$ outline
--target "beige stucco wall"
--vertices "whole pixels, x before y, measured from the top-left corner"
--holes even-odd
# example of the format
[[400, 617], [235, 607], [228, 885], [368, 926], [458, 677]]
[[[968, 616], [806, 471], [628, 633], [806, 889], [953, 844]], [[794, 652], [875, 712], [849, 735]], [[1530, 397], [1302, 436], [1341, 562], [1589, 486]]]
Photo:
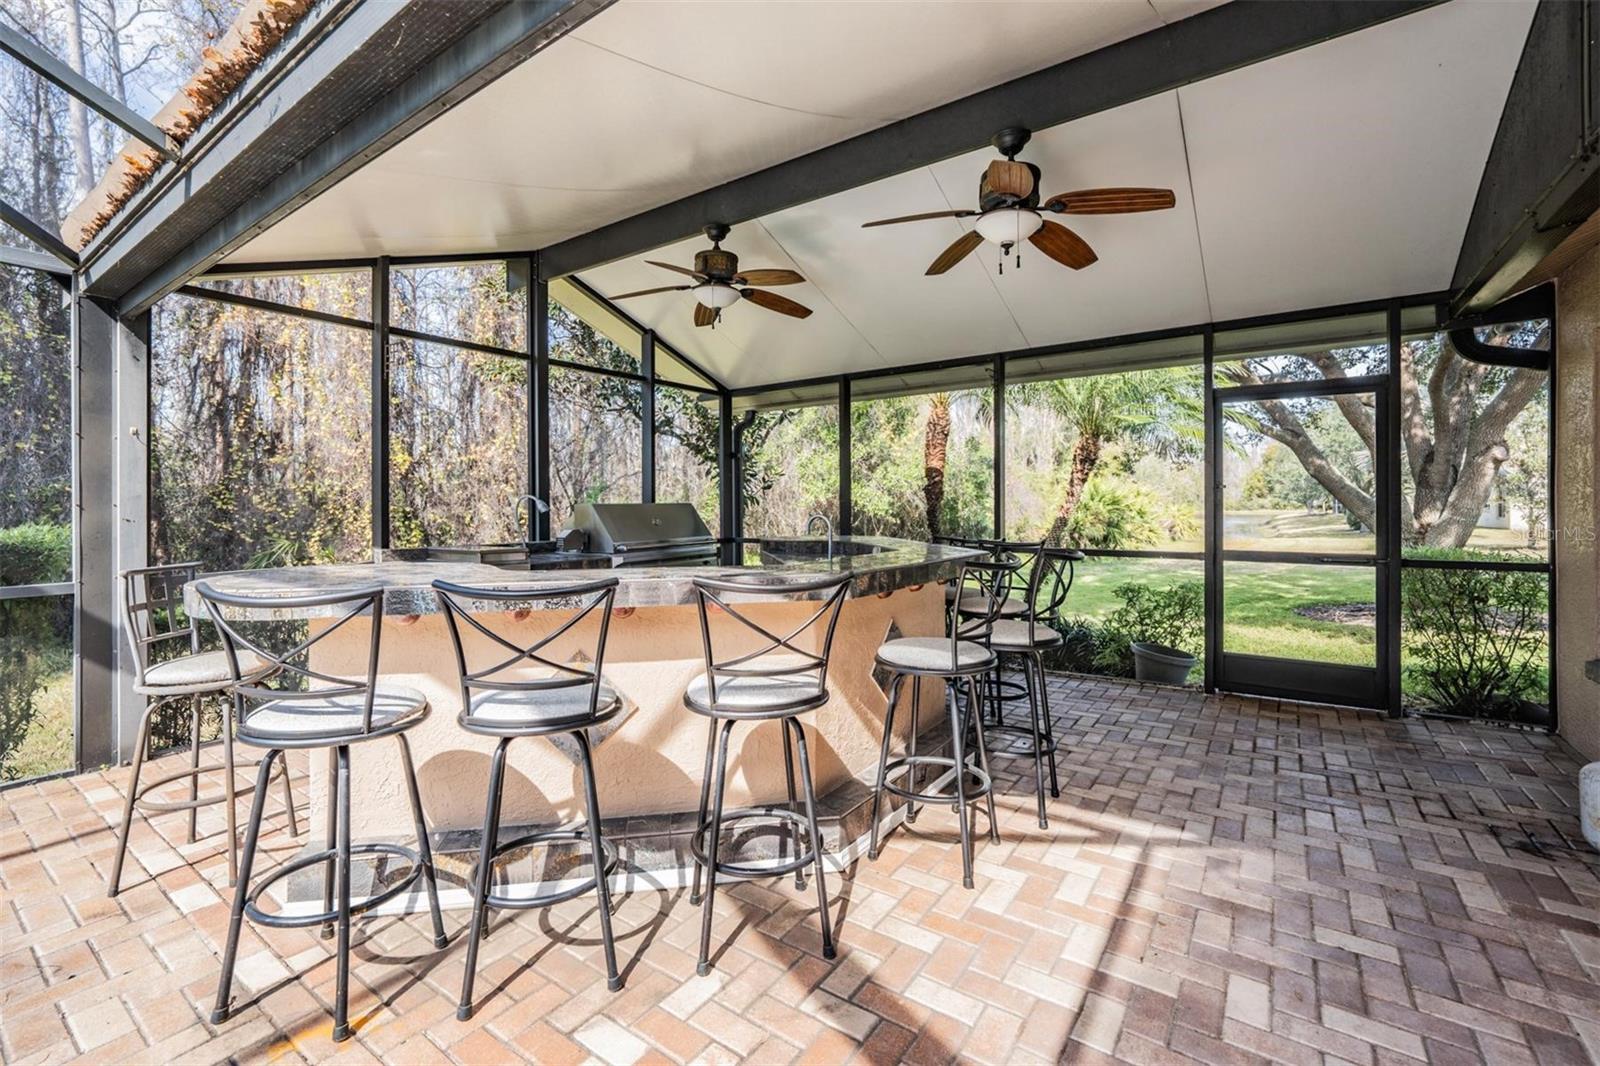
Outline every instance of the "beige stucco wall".
[[1600, 685], [1585, 677], [1585, 663], [1600, 657], [1600, 570], [1597, 566], [1596, 529], [1600, 521], [1595, 480], [1600, 444], [1596, 436], [1595, 400], [1600, 391], [1600, 249], [1593, 249], [1557, 278], [1558, 322], [1555, 401], [1557, 435], [1555, 453], [1555, 558], [1557, 571], [1556, 610], [1557, 635], [1555, 688], [1562, 736], [1590, 759], [1600, 759]]
[[[602, 814], [611, 817], [692, 811], [698, 806], [708, 722], [683, 707], [682, 694], [704, 667], [696, 607], [617, 608], [610, 629], [603, 674], [635, 709], [617, 731], [597, 745], [594, 756]], [[493, 739], [466, 733], [456, 723], [460, 705], [456, 663], [444, 618], [438, 614], [385, 621], [379, 668], [385, 680], [419, 688], [432, 707], [429, 719], [409, 732], [429, 824], [434, 830], [475, 829], [482, 824]], [[886, 698], [872, 677], [873, 657], [892, 621], [905, 636], [943, 632], [943, 586], [931, 585], [844, 601], [829, 663], [830, 703], [804, 716], [817, 793], [824, 794], [845, 778], [877, 765]], [[582, 780], [575, 764], [546, 739], [514, 740], [507, 756], [503, 825], [569, 823], [583, 818]], [[380, 739], [356, 745], [352, 754], [352, 831], [359, 838], [405, 837], [411, 830], [396, 742]], [[786, 798], [781, 726], [770, 722], [734, 726], [726, 804], [731, 807]], [[364, 625], [351, 624], [319, 644], [318, 667], [347, 675], [363, 673], [368, 636]], [[566, 611], [486, 616], [486, 622], [512, 640], [530, 642], [570, 617]], [[814, 612], [816, 603], [749, 604], [740, 608], [775, 632], [789, 633]], [[712, 617], [715, 630], [733, 638], [715, 645], [718, 657], [756, 649], [761, 638], [726, 618]], [[578, 629], [543, 653], [558, 661], [593, 645], [593, 635]], [[943, 708], [942, 693], [926, 685], [922, 701], [924, 729]], [[313, 824], [320, 825], [327, 798], [322, 774], [312, 775]], [[896, 722], [900, 733], [908, 729], [909, 718]]]

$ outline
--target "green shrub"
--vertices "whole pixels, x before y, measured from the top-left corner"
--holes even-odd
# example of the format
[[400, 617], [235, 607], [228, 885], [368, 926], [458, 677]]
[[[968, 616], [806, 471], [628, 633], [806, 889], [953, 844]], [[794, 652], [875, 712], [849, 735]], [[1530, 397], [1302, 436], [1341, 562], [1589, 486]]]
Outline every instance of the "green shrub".
[[1100, 628], [1096, 666], [1120, 676], [1133, 676], [1132, 644], [1136, 642], [1153, 643], [1199, 655], [1204, 641], [1204, 586], [1202, 581], [1190, 580], [1163, 587], [1156, 587], [1137, 582], [1128, 582], [1114, 587], [1113, 592], [1122, 602]]
[[1068, 618], [1056, 627], [1063, 637], [1063, 643], [1045, 653], [1045, 664], [1048, 669], [1080, 673], [1104, 672], [1095, 664], [1101, 648], [1102, 635], [1099, 627], [1092, 621], [1081, 618]]
[[1159, 522], [1160, 503], [1150, 491], [1139, 484], [1112, 476], [1098, 476], [1089, 481], [1069, 522], [1066, 535], [1068, 544], [1105, 549], [1133, 549], [1154, 543], [1162, 539], [1163, 529]]
[[[14, 779], [34, 772], [18, 762], [18, 752], [40, 716], [44, 690], [70, 668], [71, 634], [70, 598], [49, 596], [0, 601], [0, 780]], [[72, 568], [70, 527], [66, 524], [37, 522], [0, 529], [0, 586], [50, 583], [70, 580]]]
[[[1402, 574], [1403, 643], [1406, 689], [1431, 709], [1463, 717], [1505, 719], [1520, 718], [1520, 701], [1544, 698], [1543, 664], [1547, 651], [1547, 576], [1539, 572], [1406, 568]], [[1511, 561], [1518, 557], [1449, 549], [1417, 550], [1411, 558]]]
[[37, 522], [0, 529], [0, 586], [38, 584], [70, 580], [72, 564], [70, 527], [64, 524]]

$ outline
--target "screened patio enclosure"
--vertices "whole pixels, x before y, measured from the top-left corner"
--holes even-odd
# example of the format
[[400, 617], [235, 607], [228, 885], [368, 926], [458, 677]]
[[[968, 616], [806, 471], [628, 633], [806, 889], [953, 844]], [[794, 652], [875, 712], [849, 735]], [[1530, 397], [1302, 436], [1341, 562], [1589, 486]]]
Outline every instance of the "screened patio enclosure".
[[[1489, 595], [1471, 650], [1504, 668], [1493, 706], [1461, 713], [1551, 730], [1600, 749], [1592, 628], [1593, 500], [1579, 490], [1594, 428], [1580, 410], [1595, 369], [1586, 291], [1561, 279], [1592, 247], [1596, 186], [1593, 4], [1552, 0], [1266, 4], [1147, 2], [956, 5], [750, 4], [733, 20], [713, 3], [315, 3], [181, 145], [163, 140], [149, 177], [124, 196], [100, 188], [48, 219], [8, 206], [0, 260], [7, 310], [31, 332], [45, 374], [24, 415], [35, 475], [7, 501], [6, 527], [70, 529], [1, 573], [8, 639], [57, 649], [7, 680], [30, 722], [71, 720], [14, 777], [123, 759], [140, 706], [128, 687], [114, 588], [122, 568], [195, 557], [209, 570], [370, 559], [383, 549], [550, 538], [583, 502], [693, 502], [733, 560], [760, 537], [797, 535], [819, 513], [839, 532], [924, 539], [1053, 540], [1085, 550], [1068, 608], [1079, 627], [1060, 669], [1116, 672], [1099, 645], [1141, 586], [1195, 598], [1196, 681], [1211, 690], [1332, 703], [1390, 714], [1455, 707], [1430, 686], [1443, 636], [1470, 624], [1447, 605]], [[1083, 271], [988, 243], [944, 275], [924, 270], [971, 223], [951, 218], [863, 229], [871, 219], [971, 207], [997, 130], [1023, 125], [1046, 193], [1098, 185], [1172, 188], [1172, 210], [1067, 219], [1100, 256]], [[669, 286], [706, 246], [705, 224], [724, 223], [742, 265], [797, 271], [804, 320], [741, 304], [697, 327], [691, 293], [623, 294]], [[118, 115], [133, 138], [156, 139], [137, 116]], [[511, 506], [525, 492], [550, 502], [548, 513]]]

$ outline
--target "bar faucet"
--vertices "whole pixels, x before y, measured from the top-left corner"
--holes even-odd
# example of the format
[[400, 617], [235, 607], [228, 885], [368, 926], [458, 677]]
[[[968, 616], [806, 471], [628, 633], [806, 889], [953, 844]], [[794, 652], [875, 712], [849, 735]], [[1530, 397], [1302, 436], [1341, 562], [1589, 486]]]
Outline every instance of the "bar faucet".
[[822, 523], [826, 537], [827, 547], [827, 559], [831, 561], [834, 554], [834, 542], [833, 527], [831, 521], [824, 513], [812, 514], [808, 519], [806, 527], [806, 535], [811, 535], [813, 529], [818, 522]]
[[512, 498], [513, 516], [513, 528], [522, 532], [525, 545], [531, 542], [533, 531], [531, 522], [524, 526], [523, 513], [523, 502], [530, 502], [539, 514], [549, 513], [549, 504], [542, 499], [532, 494], [525, 494]]

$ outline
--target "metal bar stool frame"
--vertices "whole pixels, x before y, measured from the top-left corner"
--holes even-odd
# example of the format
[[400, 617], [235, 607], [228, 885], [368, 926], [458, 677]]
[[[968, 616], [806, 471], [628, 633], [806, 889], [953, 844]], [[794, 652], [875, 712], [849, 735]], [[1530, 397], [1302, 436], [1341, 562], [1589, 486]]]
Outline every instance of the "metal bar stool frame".
[[[795, 874], [797, 888], [804, 888], [804, 868], [814, 866], [823, 954], [829, 960], [836, 958], [825, 883], [824, 853], [816, 818], [816, 801], [807, 743], [799, 716], [828, 702], [827, 674], [838, 617], [852, 578], [847, 574], [797, 582], [774, 582], [770, 577], [693, 580], [703, 647], [705, 696], [699, 696], [694, 684], [684, 699], [690, 710], [708, 718], [707, 748], [696, 830], [690, 844], [695, 863], [690, 903], [703, 907], [697, 975], [710, 973], [710, 939], [718, 877], [743, 880]], [[788, 806], [782, 809], [758, 807], [724, 814], [724, 798], [731, 733], [736, 722], [758, 722], [777, 719], [783, 727]], [[773, 864], [739, 863], [718, 858], [723, 824], [775, 815], [789, 824], [796, 855]], [[820, 604], [808, 618], [781, 635], [742, 612], [733, 597], [759, 592], [767, 603], [775, 592], [790, 600], [815, 600]], [[713, 608], [733, 619], [764, 642], [757, 649], [718, 661], [708, 618]], [[793, 685], [792, 698], [740, 706], [730, 693], [744, 679]], [[809, 652], [795, 643], [822, 626], [821, 652]], [[794, 809], [797, 803], [794, 753], [797, 749], [805, 810], [803, 819]], [[805, 850], [798, 835], [804, 828], [810, 847]], [[699, 888], [702, 872], [708, 882], [703, 896]]]
[[[146, 697], [146, 705], [140, 719], [107, 894], [112, 899], [118, 894], [135, 810], [152, 813], [188, 812], [187, 840], [195, 843], [198, 809], [224, 803], [228, 836], [228, 884], [236, 882], [238, 857], [236, 797], [253, 792], [255, 785], [237, 786], [232, 717], [225, 711], [221, 716], [219, 735], [223, 758], [221, 791], [207, 795], [199, 794], [199, 776], [216, 768], [200, 766], [202, 705], [206, 696], [227, 694], [233, 680], [227, 675], [214, 680], [164, 684], [153, 679], [152, 674], [165, 664], [150, 661], [158, 648], [187, 645], [187, 656], [201, 655], [198, 619], [187, 615], [182, 597], [183, 588], [198, 578], [200, 563], [188, 562], [128, 569], [121, 572], [123, 617], [135, 669], [134, 691]], [[190, 703], [190, 767], [141, 784], [143, 765], [148, 755], [155, 717], [164, 707], [186, 700]], [[287, 767], [280, 767], [286, 813], [291, 835], [300, 835]], [[146, 797], [165, 785], [188, 778], [188, 800], [159, 800]], [[245, 763], [244, 769], [256, 769], [257, 763]]]
[[[998, 658], [987, 648], [987, 637], [997, 619], [1002, 599], [990, 596], [988, 613], [962, 622], [960, 612], [952, 609], [948, 627], [949, 661], [930, 662], [928, 666], [909, 666], [885, 657], [882, 647], [875, 661], [892, 675], [873, 797], [868, 857], [875, 861], [879, 852], [882, 795], [886, 791], [907, 800], [907, 821], [915, 822], [917, 803], [951, 803], [958, 816], [963, 865], [963, 886], [973, 888], [972, 805], [978, 799], [985, 800], [991, 842], [999, 839], [982, 717], [983, 694], [979, 679], [994, 668]], [[944, 681], [952, 752], [950, 756], [917, 754], [918, 717], [921, 681], [925, 677]], [[957, 602], [968, 587], [991, 588], [999, 576], [1016, 572], [1020, 563], [1007, 559], [963, 561], [956, 580]], [[890, 759], [893, 725], [902, 684], [907, 675], [913, 678], [911, 730], [904, 755]], [[950, 794], [918, 790], [918, 772], [930, 767], [951, 771], [953, 778]], [[963, 645], [978, 645], [984, 653], [963, 663]], [[975, 732], [976, 752], [968, 752], [965, 738], [969, 728]], [[964, 711], [958, 693], [964, 681], [968, 697]], [[896, 784], [892, 777], [904, 772], [907, 784]]]
[[[550, 906], [595, 891], [610, 991], [622, 988], [615, 955], [608, 879], [618, 862], [616, 849], [604, 840], [590, 743], [586, 730], [615, 716], [621, 703], [613, 692], [602, 706], [602, 672], [611, 615], [619, 579], [612, 577], [556, 588], [513, 590], [477, 588], [438, 581], [431, 583], [450, 631], [459, 674], [462, 708], [457, 725], [469, 732], [499, 739], [492, 759], [478, 863], [469, 874], [474, 902], [458, 1018], [467, 1021], [475, 1010], [472, 1000], [479, 943], [488, 933], [489, 909], [523, 910]], [[584, 827], [538, 831], [502, 843], [498, 842], [506, 752], [514, 738], [561, 735], [574, 737], [584, 781], [587, 823]], [[492, 890], [494, 862], [513, 849], [559, 842], [588, 842], [594, 875], [577, 885], [531, 897], [494, 896]], [[589, 689], [586, 709], [580, 713], [536, 722], [495, 722], [473, 714], [473, 690], [527, 694], [534, 705], [540, 693], [553, 693], [585, 687]], [[572, 616], [530, 644], [509, 641], [468, 610], [474, 601], [504, 612], [543, 605], [572, 609]], [[596, 612], [599, 617], [591, 669], [557, 661], [541, 653]], [[463, 623], [510, 656], [476, 671], [469, 666], [462, 628]], [[503, 676], [508, 670], [531, 665], [551, 672], [546, 678], [510, 679]]]
[[[349, 959], [352, 918], [403, 894], [421, 878], [427, 893], [436, 949], [447, 945], [438, 899], [436, 874], [412, 756], [404, 732], [424, 720], [430, 710], [424, 697], [402, 697], [404, 709], [375, 720], [375, 702], [382, 688], [403, 691], [377, 682], [385, 589], [373, 586], [298, 597], [247, 596], [223, 593], [202, 580], [195, 586], [222, 638], [234, 675], [233, 693], [236, 735], [242, 742], [266, 749], [240, 861], [212, 1024], [224, 1024], [231, 1012], [231, 987], [243, 918], [273, 928], [322, 927], [322, 937], [337, 936], [333, 1041], [343, 1041], [353, 1034], [348, 1019]], [[331, 804], [326, 829], [326, 849], [284, 863], [253, 887], [250, 883], [263, 811], [265, 786], [274, 765], [290, 749], [328, 748]], [[418, 848], [386, 843], [350, 843], [350, 744], [393, 736], [400, 749]], [[309, 664], [311, 648], [362, 615], [371, 617], [366, 667], [362, 677], [345, 677], [313, 669]], [[251, 731], [251, 715], [302, 705], [308, 718], [319, 713], [316, 703], [343, 699], [360, 712], [359, 728], [323, 732]], [[318, 865], [324, 867], [324, 911], [315, 914], [289, 916], [261, 911], [258, 901], [271, 885], [297, 871]], [[275, 611], [328, 610], [334, 621], [284, 650], [269, 647], [239, 629], [244, 620], [272, 618]], [[353, 854], [389, 856], [409, 867], [396, 882], [357, 902], [351, 899], [350, 862]], [[252, 675], [240, 669], [241, 652], [270, 664], [268, 673]]]
[[1013, 645], [992, 631], [989, 644], [1002, 665], [1009, 656], [1022, 662], [1030, 720], [1027, 726], [1012, 725], [999, 721], [989, 727], [994, 732], [1027, 739], [1026, 749], [1006, 751], [1002, 754], [1032, 758], [1035, 763], [1039, 828], [1048, 828], [1043, 770], [1048, 762], [1051, 798], [1060, 797], [1056, 756], [1059, 747], [1054, 737], [1042, 651], [1060, 644], [1060, 611], [1073, 583], [1076, 563], [1085, 557], [1075, 549], [1050, 547], [1041, 545], [1015, 545], [1016, 551], [1032, 553], [1023, 601], [1028, 609], [1020, 619], [1002, 621], [999, 625], [1025, 624], [1025, 645]]

